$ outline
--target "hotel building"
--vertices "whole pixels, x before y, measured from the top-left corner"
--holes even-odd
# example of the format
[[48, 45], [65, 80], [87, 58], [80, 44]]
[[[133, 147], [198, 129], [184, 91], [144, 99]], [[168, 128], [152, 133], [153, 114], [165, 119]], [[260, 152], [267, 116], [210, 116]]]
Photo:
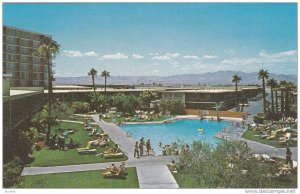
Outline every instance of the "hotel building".
[[12, 77], [10, 79], [10, 87], [47, 87], [47, 78], [48, 74], [46, 61], [43, 57], [33, 56], [33, 51], [38, 48], [41, 42], [45, 38], [51, 38], [51, 36], [39, 33], [7, 26], [3, 26], [3, 74], [12, 74]]

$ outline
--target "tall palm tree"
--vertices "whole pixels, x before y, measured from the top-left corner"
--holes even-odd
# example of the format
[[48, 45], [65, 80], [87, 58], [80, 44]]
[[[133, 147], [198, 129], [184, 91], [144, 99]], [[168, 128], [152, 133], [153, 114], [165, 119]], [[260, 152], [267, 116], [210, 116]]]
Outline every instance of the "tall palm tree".
[[280, 95], [281, 99], [281, 114], [285, 113], [284, 112], [284, 95], [285, 87], [287, 82], [285, 81], [280, 81], [279, 86], [281, 93], [281, 97]]
[[274, 96], [273, 98], [274, 94], [273, 96], [273, 91], [277, 84], [277, 81], [273, 79], [269, 79], [267, 82], [267, 87], [268, 85], [271, 89], [271, 96], [272, 110], [273, 115], [275, 111], [274, 110]]
[[95, 89], [95, 85], [94, 81], [95, 77], [97, 74], [97, 70], [96, 70], [93, 68], [91, 69], [90, 70], [88, 73], [89, 76], [92, 76], [92, 81], [94, 93], [96, 95]]
[[274, 90], [275, 92], [275, 101], [276, 113], [278, 114], [279, 113], [278, 100], [278, 96], [279, 84], [277, 82], [276, 80], [275, 84], [276, 82]]
[[235, 83], [235, 93], [236, 103], [236, 107], [238, 107], [238, 90], [237, 92], [238, 88], [237, 90], [238, 84], [242, 79], [241, 77], [236, 74], [236, 76], [235, 74], [232, 78], [232, 83]]
[[290, 96], [291, 96], [290, 92], [294, 90], [295, 88], [296, 90], [296, 87], [294, 83], [289, 81], [290, 82], [286, 82], [285, 89], [286, 93], [285, 104], [285, 112], [288, 116], [289, 115], [290, 109], [290, 100], [291, 100]]
[[[38, 56], [43, 57], [47, 66], [48, 74], [47, 78], [48, 80], [48, 120], [50, 120], [51, 113], [52, 93], [53, 93], [52, 82], [54, 79], [52, 68], [52, 59], [54, 59], [56, 55], [60, 52], [60, 44], [59, 44], [51, 38], [48, 38], [44, 37], [41, 42], [38, 48], [33, 53], [34, 56]], [[51, 129], [51, 125], [52, 124], [48, 123], [46, 135], [46, 141], [47, 145], [49, 142]]]
[[269, 74], [267, 70], [265, 70], [261, 69], [258, 74], [258, 78], [259, 80], [262, 79], [263, 95], [263, 109], [265, 115], [266, 112], [266, 98], [265, 83], [265, 79], [266, 81], [269, 77]]
[[104, 91], [106, 92], [107, 76], [108, 78], [110, 76], [110, 72], [109, 72], [105, 70], [101, 72], [101, 76], [104, 77], [105, 81], [105, 90]]

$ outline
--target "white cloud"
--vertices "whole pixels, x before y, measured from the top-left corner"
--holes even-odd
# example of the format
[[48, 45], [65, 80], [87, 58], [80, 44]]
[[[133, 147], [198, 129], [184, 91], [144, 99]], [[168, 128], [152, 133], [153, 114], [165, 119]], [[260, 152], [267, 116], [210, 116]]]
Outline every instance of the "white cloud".
[[224, 49], [224, 52], [232, 55], [236, 54], [235, 50], [233, 49]]
[[117, 53], [115, 54], [111, 54], [103, 55], [102, 58], [105, 59], [127, 59], [128, 57], [128, 56], [122, 53]]
[[203, 55], [202, 58], [205, 59], [211, 59], [218, 58], [218, 56], [214, 55]]
[[159, 53], [149, 53], [150, 56], [155, 56], [159, 55]]
[[80, 51], [66, 50], [63, 51], [63, 56], [72, 57], [70, 58], [77, 57], [82, 57], [83, 55]]
[[195, 55], [186, 55], [184, 56], [183, 57], [183, 58], [188, 59], [198, 59], [199, 57]]
[[141, 55], [137, 54], [133, 54], [132, 57], [134, 59], [140, 59], [145, 58]]
[[180, 54], [178, 53], [166, 53], [165, 55], [161, 55], [155, 56], [152, 58], [153, 60], [166, 61], [171, 60], [175, 58], [178, 58]]
[[291, 50], [277, 53], [271, 54], [269, 54], [264, 50], [260, 52], [259, 55], [261, 57], [272, 59], [278, 59], [288, 57], [292, 57], [297, 55], [297, 51], [295, 50]]
[[69, 50], [64, 50], [62, 56], [66, 56], [71, 58], [78, 57], [85, 57], [83, 56], [90, 57], [95, 57], [99, 55], [93, 51], [84, 52], [84, 53], [79, 51]]
[[98, 56], [98, 54], [93, 51], [89, 51], [84, 53], [85, 56], [94, 57]]
[[235, 58], [225, 59], [222, 61], [221, 62], [222, 64], [237, 65], [272, 65], [277, 64], [296, 63], [297, 61], [297, 52], [296, 50], [292, 50], [281, 52], [270, 54], [263, 50], [263, 51], [260, 52], [257, 57], [244, 58], [240, 58], [236, 57]]

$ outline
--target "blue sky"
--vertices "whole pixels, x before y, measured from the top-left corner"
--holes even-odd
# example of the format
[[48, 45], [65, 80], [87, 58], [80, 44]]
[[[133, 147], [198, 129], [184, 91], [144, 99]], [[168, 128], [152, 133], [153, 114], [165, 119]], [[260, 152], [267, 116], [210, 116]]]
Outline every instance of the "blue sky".
[[100, 72], [104, 70], [110, 71], [111, 75], [170, 75], [188, 73], [201, 73], [231, 70], [250, 72], [255, 72], [262, 68], [267, 69], [272, 73], [289, 74], [297, 74], [297, 3], [269, 3], [265, 4], [259, 3], [238, 4], [230, 3], [131, 3], [124, 4], [118, 3], [44, 4], [6, 3], [3, 6], [3, 24], [7, 25], [48, 34], [61, 44], [61, 51], [55, 60], [56, 66], [56, 76], [82, 76], [87, 75], [88, 70], [93, 67]]

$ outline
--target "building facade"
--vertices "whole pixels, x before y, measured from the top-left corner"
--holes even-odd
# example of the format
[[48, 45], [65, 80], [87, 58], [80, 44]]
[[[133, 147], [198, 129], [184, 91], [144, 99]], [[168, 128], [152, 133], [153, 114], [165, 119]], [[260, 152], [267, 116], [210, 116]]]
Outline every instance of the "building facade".
[[[236, 94], [235, 90], [217, 89], [206, 90], [202, 89], [197, 89], [199, 90], [193, 89], [195, 90], [172, 90], [162, 91], [162, 99], [178, 99], [182, 101], [186, 109], [194, 109], [213, 110], [216, 108], [216, 104], [220, 104], [220, 110], [227, 110], [233, 108], [235, 105], [236, 100], [235, 99]], [[238, 95], [238, 98], [244, 97], [248, 99], [257, 95], [259, 90], [256, 88], [244, 88], [237, 91]]]
[[[41, 42], [45, 38], [51, 38], [51, 36], [39, 33], [16, 28], [7, 26], [3, 26], [3, 74], [12, 74], [12, 77], [10, 79], [10, 87], [47, 87], [48, 72], [47, 67], [46, 61], [43, 57], [33, 56], [33, 52], [38, 48]], [[50, 59], [50, 63], [52, 62]]]

